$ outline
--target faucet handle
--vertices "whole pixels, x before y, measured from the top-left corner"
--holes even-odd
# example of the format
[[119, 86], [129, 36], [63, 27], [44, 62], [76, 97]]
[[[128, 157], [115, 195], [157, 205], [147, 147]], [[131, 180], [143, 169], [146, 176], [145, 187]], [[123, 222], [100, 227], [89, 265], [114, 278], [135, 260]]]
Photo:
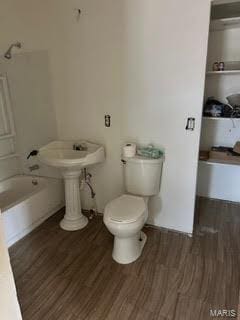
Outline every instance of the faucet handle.
[[83, 151], [87, 151], [88, 148], [86, 143], [82, 143], [81, 146], [81, 147]]
[[74, 143], [73, 146], [73, 150], [80, 150], [79, 147], [80, 149], [80, 144], [76, 143]]

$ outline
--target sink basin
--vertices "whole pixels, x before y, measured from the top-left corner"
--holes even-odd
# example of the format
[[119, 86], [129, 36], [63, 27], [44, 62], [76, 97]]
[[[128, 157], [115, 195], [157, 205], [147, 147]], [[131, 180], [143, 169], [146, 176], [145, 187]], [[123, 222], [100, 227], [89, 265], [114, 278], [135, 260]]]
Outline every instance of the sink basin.
[[[40, 148], [38, 156], [40, 161], [50, 166], [56, 167], [61, 169], [80, 170], [83, 168], [103, 161], [105, 157], [104, 154], [104, 148], [101, 146], [90, 142], [84, 141], [54, 141], [45, 146]], [[86, 150], [75, 150], [72, 148], [75, 146], [83, 146], [84, 149], [86, 148]]]
[[61, 228], [68, 231], [75, 231], [83, 228], [88, 224], [88, 219], [82, 214], [80, 196], [80, 187], [79, 182], [82, 169], [104, 161], [105, 155], [103, 146], [86, 141], [79, 140], [81, 141], [54, 141], [39, 149], [38, 157], [41, 162], [47, 165], [58, 168], [60, 169], [64, 178], [65, 186], [65, 194], [66, 210], [65, 215], [60, 224]]

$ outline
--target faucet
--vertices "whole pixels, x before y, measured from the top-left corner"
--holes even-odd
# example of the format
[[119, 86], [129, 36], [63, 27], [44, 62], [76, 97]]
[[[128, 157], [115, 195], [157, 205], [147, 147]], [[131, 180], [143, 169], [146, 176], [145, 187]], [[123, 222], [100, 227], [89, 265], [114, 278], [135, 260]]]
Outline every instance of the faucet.
[[29, 167], [29, 169], [31, 172], [36, 170], [40, 169], [40, 166], [37, 164], [34, 165]]
[[33, 150], [28, 154], [27, 159], [28, 159], [32, 156], [36, 156], [37, 155], [39, 151], [37, 150]]
[[80, 151], [87, 151], [87, 145], [84, 143], [79, 143], [81, 144], [75, 143], [73, 145], [73, 150]]

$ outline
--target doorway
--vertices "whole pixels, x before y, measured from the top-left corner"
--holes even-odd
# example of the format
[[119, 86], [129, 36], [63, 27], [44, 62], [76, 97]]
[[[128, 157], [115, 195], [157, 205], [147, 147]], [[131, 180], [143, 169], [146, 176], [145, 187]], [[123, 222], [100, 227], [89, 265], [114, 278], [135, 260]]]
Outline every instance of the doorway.
[[224, 209], [227, 204], [231, 203], [235, 206], [240, 203], [240, 190], [239, 186], [240, 176], [240, 1], [213, 1], [211, 11], [210, 29], [209, 36], [204, 100], [200, 147], [197, 186], [197, 204], [196, 209], [195, 226], [199, 221], [199, 208], [204, 202], [204, 198], [209, 205], [212, 199], [216, 211]]

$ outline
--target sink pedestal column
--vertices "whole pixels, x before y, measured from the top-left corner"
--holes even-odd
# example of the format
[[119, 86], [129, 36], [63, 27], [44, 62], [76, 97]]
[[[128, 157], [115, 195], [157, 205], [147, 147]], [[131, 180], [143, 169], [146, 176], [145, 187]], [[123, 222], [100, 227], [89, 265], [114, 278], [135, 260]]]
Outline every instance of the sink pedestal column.
[[66, 210], [65, 215], [61, 222], [60, 223], [61, 228], [68, 231], [73, 231], [81, 229], [85, 227], [88, 223], [88, 219], [83, 215], [81, 211], [80, 188], [79, 181], [80, 173], [67, 172], [63, 172], [64, 179], [65, 185], [65, 194]]

